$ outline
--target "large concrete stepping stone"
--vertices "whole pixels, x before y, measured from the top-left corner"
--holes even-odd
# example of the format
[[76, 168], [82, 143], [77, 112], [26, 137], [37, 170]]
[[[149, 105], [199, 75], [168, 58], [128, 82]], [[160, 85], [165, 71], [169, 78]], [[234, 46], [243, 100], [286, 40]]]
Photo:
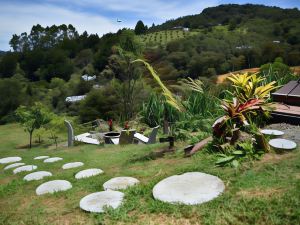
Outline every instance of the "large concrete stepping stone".
[[72, 188], [72, 184], [68, 181], [64, 180], [52, 180], [54, 181], [49, 181], [42, 184], [36, 189], [36, 194], [38, 195], [42, 195], [44, 194], [57, 192], [61, 191], [65, 191]]
[[286, 139], [276, 138], [278, 139], [271, 139], [269, 142], [270, 146], [271, 146], [276, 149], [283, 150], [291, 150], [296, 148], [297, 146], [298, 145], [294, 142]]
[[43, 161], [45, 163], [51, 163], [56, 162], [62, 160], [63, 160], [63, 158], [57, 157], [51, 157], [53, 158], [48, 158]]
[[22, 172], [28, 171], [32, 171], [38, 168], [37, 167], [36, 165], [24, 165], [26, 166], [22, 166], [17, 168], [13, 170], [13, 173], [16, 174]]
[[80, 162], [73, 162], [71, 163], [67, 163], [62, 166], [62, 169], [69, 169], [79, 167], [84, 165], [84, 163]]
[[50, 157], [48, 156], [38, 156], [33, 159], [37, 160], [46, 159]]
[[36, 172], [31, 173], [27, 175], [23, 178], [23, 179], [27, 181], [38, 180], [44, 179], [43, 178], [48, 176], [52, 176], [52, 173], [51, 172], [43, 171], [38, 171]]
[[120, 190], [125, 189], [129, 187], [139, 183], [139, 180], [135, 178], [131, 177], [117, 177], [113, 178], [104, 183], [103, 186], [104, 190]]
[[92, 168], [94, 169], [89, 169], [83, 170], [77, 173], [75, 176], [76, 179], [88, 178], [89, 177], [98, 175], [103, 173], [104, 172], [100, 169]]
[[20, 157], [7, 157], [5, 158], [1, 158], [0, 160], [0, 164], [5, 164], [17, 162], [22, 160], [22, 158]]
[[199, 172], [190, 172], [180, 175], [175, 175], [164, 179], [154, 186], [153, 191], [153, 195], [155, 199], [159, 200], [173, 204], [177, 204], [194, 205], [199, 204], [210, 201], [215, 198], [224, 191], [225, 187], [223, 182], [218, 177], [211, 175]]
[[4, 170], [6, 170], [17, 167], [25, 165], [25, 163], [15, 163], [11, 164], [5, 167]]
[[261, 133], [266, 135], [279, 136], [283, 135], [285, 133], [282, 131], [270, 129], [264, 129], [260, 131], [262, 132]]
[[80, 200], [80, 208], [86, 211], [98, 213], [104, 212], [105, 208], [107, 207], [111, 207], [114, 209], [118, 208], [122, 203], [124, 196], [123, 192], [108, 190], [106, 191], [98, 192], [90, 194], [86, 196]]

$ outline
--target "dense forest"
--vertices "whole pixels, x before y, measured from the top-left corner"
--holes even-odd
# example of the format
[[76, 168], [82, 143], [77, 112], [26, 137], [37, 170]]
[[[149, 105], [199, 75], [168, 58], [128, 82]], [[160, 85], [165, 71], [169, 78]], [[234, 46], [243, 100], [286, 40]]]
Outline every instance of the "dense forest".
[[[72, 116], [79, 115], [82, 121], [87, 121], [100, 117], [104, 119], [112, 118], [117, 119], [129, 119], [137, 114], [155, 86], [143, 68], [130, 62], [138, 58], [144, 58], [156, 69], [162, 80], [172, 87], [177, 85], [180, 80], [187, 77], [208, 79], [213, 81], [216, 75], [246, 68], [259, 67], [264, 64], [272, 62], [279, 57], [289, 66], [295, 66], [300, 65], [300, 11], [296, 9], [283, 9], [250, 4], [246, 5], [223, 5], [203, 10], [201, 14], [179, 18], [157, 26], [153, 25], [149, 28], [139, 21], [134, 30], [124, 28], [116, 33], [109, 33], [100, 37], [96, 34], [78, 33], [75, 27], [71, 25], [64, 25], [44, 27], [38, 24], [33, 26], [30, 33], [14, 34], [9, 43], [13, 51], [0, 54], [0, 118], [1, 124], [14, 119], [14, 110], [20, 105], [31, 105], [35, 102], [41, 102], [51, 108], [54, 112], [67, 114]], [[187, 32], [196, 31], [196, 35], [189, 36], [165, 43], [165, 45], [144, 43], [138, 36], [158, 32], [181, 28], [190, 28]], [[66, 96], [86, 95], [85, 99], [76, 103], [65, 103]], [[83, 75], [96, 76], [96, 79], [86, 80], [82, 78]]]

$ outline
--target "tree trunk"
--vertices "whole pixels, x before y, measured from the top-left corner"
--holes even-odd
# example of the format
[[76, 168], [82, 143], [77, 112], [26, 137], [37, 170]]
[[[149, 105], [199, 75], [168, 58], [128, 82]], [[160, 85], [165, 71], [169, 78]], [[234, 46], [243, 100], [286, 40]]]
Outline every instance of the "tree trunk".
[[30, 143], [29, 147], [31, 150], [32, 144], [32, 135], [33, 131], [31, 131], [29, 132], [30, 136]]

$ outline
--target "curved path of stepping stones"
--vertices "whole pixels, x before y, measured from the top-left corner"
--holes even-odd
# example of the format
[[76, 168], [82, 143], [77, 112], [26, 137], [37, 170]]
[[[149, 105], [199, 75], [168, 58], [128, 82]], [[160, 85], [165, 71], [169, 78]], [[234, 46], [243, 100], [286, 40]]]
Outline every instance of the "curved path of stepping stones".
[[203, 173], [199, 172], [191, 172], [180, 175], [175, 175], [164, 179], [154, 186], [153, 191], [153, 195], [155, 199], [159, 200], [173, 204], [180, 204], [191, 205], [200, 204], [211, 200], [215, 198], [224, 191], [225, 187], [223, 182], [218, 177]]
[[35, 165], [24, 165], [26, 166], [22, 166], [17, 168], [13, 170], [13, 173], [16, 174], [21, 172], [25, 172], [26, 170], [26, 172], [35, 170], [36, 168], [37, 170], [37, 166]]
[[[200, 204], [211, 200], [215, 198], [223, 192], [225, 188], [224, 183], [218, 177], [203, 173], [197, 172], [190, 172], [179, 175], [175, 175], [164, 179], [155, 185], [153, 189], [153, 196], [155, 199], [173, 204], [184, 204], [189, 205]], [[115, 209], [121, 205], [124, 199], [125, 194], [116, 190], [123, 190], [127, 188], [138, 184], [140, 181], [133, 177], [116, 177], [106, 181], [103, 185], [104, 191], [89, 194], [81, 199], [79, 204], [80, 208], [86, 211], [99, 213], [104, 212], [106, 207], [111, 207]], [[61, 191], [66, 191], [72, 188], [72, 184], [66, 180], [53, 180], [40, 184], [36, 189], [36, 195], [50, 194]], [[14, 174], [24, 171], [31, 171], [37, 169], [37, 166], [33, 165], [25, 165], [25, 163], [14, 163], [3, 168], [6, 170], [11, 168], [15, 168], [13, 171]], [[104, 173], [101, 169], [95, 168], [91, 168], [80, 171], [76, 173], [75, 178], [78, 179], [86, 178], [98, 175]], [[27, 174], [23, 179], [27, 181], [38, 180], [52, 176], [52, 173], [47, 171], [38, 171]], [[59, 161], [64, 159], [59, 157], [37, 156], [34, 160], [43, 160], [44, 163], [50, 163]], [[84, 162], [71, 162], [63, 165], [61, 169], [69, 169], [84, 166]], [[1, 163], [10, 163], [20, 161], [21, 157], [7, 157], [0, 160]]]
[[69, 169], [79, 167], [84, 165], [84, 163], [80, 162], [70, 162], [72, 163], [67, 163], [62, 166], [62, 169]]
[[5, 164], [17, 162], [22, 160], [22, 158], [20, 157], [7, 157], [5, 158], [1, 158], [0, 160], [0, 164]]
[[89, 177], [98, 175], [103, 173], [104, 172], [100, 169], [92, 168], [94, 169], [89, 169], [83, 170], [77, 173], [75, 176], [76, 179], [88, 178]]
[[79, 204], [81, 209], [82, 209], [86, 211], [99, 213], [104, 212], [105, 207], [111, 207], [114, 209], [118, 208], [121, 204], [123, 200], [124, 196], [124, 193], [117, 191], [107, 190], [109, 191], [103, 191], [90, 194], [81, 199]]
[[103, 185], [104, 190], [122, 190], [128, 188], [128, 187], [133, 186], [139, 183], [139, 180], [135, 178], [131, 177], [115, 177], [105, 182]]
[[27, 175], [23, 178], [23, 179], [27, 181], [38, 180], [40, 180], [44, 178], [45, 177], [52, 176], [52, 173], [47, 171], [38, 171], [36, 172], [31, 173]]
[[17, 167], [25, 165], [25, 163], [15, 163], [11, 164], [5, 167], [4, 170], [6, 170]]

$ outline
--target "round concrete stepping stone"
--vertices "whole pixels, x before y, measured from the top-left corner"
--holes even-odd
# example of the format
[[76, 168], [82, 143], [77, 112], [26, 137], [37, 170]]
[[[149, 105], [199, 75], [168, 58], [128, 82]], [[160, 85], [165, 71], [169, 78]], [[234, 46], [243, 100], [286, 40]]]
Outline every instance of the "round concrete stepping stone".
[[11, 164], [5, 167], [4, 170], [6, 170], [17, 167], [25, 165], [25, 163], [15, 163]]
[[224, 191], [225, 187], [223, 182], [218, 177], [203, 173], [197, 172], [190, 172], [180, 175], [175, 175], [167, 178], [161, 181], [153, 187], [153, 195], [155, 199], [159, 200], [173, 204], [177, 204], [194, 205], [203, 203], [211, 200], [215, 198]]
[[104, 183], [103, 186], [104, 190], [120, 190], [125, 189], [131, 186], [135, 185], [139, 183], [139, 180], [135, 178], [131, 177], [116, 177], [114, 178], [113, 178]]
[[111, 207], [114, 209], [118, 208], [121, 204], [125, 195], [121, 192], [117, 191], [108, 190], [106, 191], [98, 192], [90, 194], [86, 196], [80, 200], [80, 208], [86, 211], [99, 213], [104, 212], [106, 206], [107, 207]]
[[98, 175], [103, 173], [104, 172], [100, 169], [92, 168], [94, 169], [89, 169], [83, 170], [77, 173], [75, 176], [76, 179], [88, 178], [89, 177]]
[[38, 168], [37, 167], [36, 165], [24, 165], [26, 166], [22, 166], [17, 168], [13, 170], [14, 175], [15, 174], [26, 171], [32, 171]]
[[63, 158], [57, 157], [51, 157], [53, 158], [48, 158], [43, 161], [45, 163], [51, 163], [56, 162], [62, 160], [63, 160]]
[[62, 169], [69, 169], [79, 167], [84, 165], [84, 163], [80, 162], [73, 162], [71, 163], [67, 163], [62, 166]]
[[266, 135], [280, 136], [284, 134], [284, 132], [282, 131], [270, 129], [265, 129], [261, 130], [261, 134], [262, 133]]
[[38, 156], [33, 159], [37, 160], [46, 159], [50, 157], [48, 156]]
[[64, 180], [52, 180], [54, 181], [49, 181], [42, 184], [36, 189], [36, 194], [38, 195], [42, 195], [44, 194], [57, 192], [61, 191], [65, 191], [72, 188], [72, 184], [68, 181]]
[[43, 171], [38, 171], [36, 172], [31, 173], [27, 175], [23, 178], [23, 179], [27, 181], [38, 180], [44, 179], [43, 178], [48, 176], [52, 176], [52, 173], [51, 172]]
[[4, 164], [17, 162], [22, 160], [22, 158], [20, 157], [7, 157], [5, 158], [1, 158], [0, 160], [0, 164]]
[[276, 138], [278, 139], [273, 139], [269, 141], [270, 146], [271, 146], [276, 149], [285, 150], [291, 150], [296, 148], [297, 146], [298, 145], [294, 142], [286, 139]]

